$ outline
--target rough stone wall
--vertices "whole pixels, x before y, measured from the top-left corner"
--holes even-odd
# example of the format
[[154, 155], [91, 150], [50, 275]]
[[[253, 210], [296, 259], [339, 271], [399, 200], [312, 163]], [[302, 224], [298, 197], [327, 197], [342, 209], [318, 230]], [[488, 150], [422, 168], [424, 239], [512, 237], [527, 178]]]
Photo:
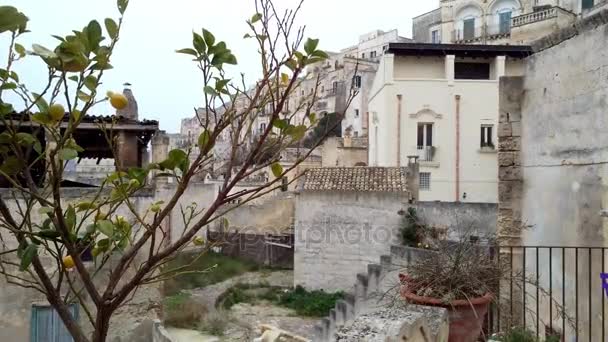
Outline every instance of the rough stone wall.
[[[392, 245], [399, 244], [398, 232], [403, 217], [398, 213], [410, 206], [406, 194], [389, 193], [319, 192], [303, 191], [296, 199], [294, 272], [294, 285], [302, 285], [306, 288], [332, 290], [350, 290], [353, 279], [359, 273], [366, 272], [368, 264], [377, 262], [382, 255], [387, 254]], [[481, 225], [486, 225], [489, 230], [495, 229], [496, 207], [490, 204], [460, 203], [443, 203], [428, 202], [415, 204], [421, 218], [427, 225], [446, 226], [472, 218]]]
[[[501, 78], [501, 103], [499, 192], [500, 196], [498, 226], [505, 243], [528, 245], [606, 247], [608, 220], [600, 214], [608, 205], [608, 117], [606, 113], [608, 94], [608, 10], [583, 19], [572, 26], [548, 36], [533, 44], [536, 53], [527, 59], [525, 79]], [[586, 328], [579, 330], [579, 339], [584, 340], [591, 336], [600, 336], [602, 305], [594, 304], [590, 310], [588, 303], [601, 303], [603, 295], [600, 281], [589, 281], [608, 268], [602, 264], [601, 253], [594, 253], [567, 251], [564, 257], [541, 250], [539, 257], [543, 271], [549, 267], [548, 260], [552, 261], [553, 278], [549, 278], [548, 271], [541, 272], [540, 283], [543, 288], [552, 287], [555, 294], [565, 289], [565, 302], [568, 315], [572, 317], [577, 313], [570, 309], [577, 307], [579, 327], [595, 326], [592, 331]], [[574, 332], [571, 326], [562, 327], [559, 318], [549, 316], [548, 304], [544, 298], [540, 310], [541, 322], [553, 321], [554, 329], [564, 329], [570, 337]], [[521, 263], [533, 277], [537, 260], [529, 253], [525, 263]], [[517, 230], [523, 225], [530, 225], [531, 229]], [[515, 263], [520, 264], [522, 255], [517, 255]], [[565, 271], [565, 280], [561, 279], [562, 266]]]
[[523, 176], [520, 159], [521, 145], [521, 103], [523, 95], [523, 77], [501, 77], [500, 82], [498, 138], [499, 142], [498, 160], [499, 166], [499, 174], [498, 191], [499, 195], [497, 229], [498, 234], [504, 244], [517, 245], [521, 244], [520, 235], [522, 226], [521, 213], [521, 200], [523, 188]]

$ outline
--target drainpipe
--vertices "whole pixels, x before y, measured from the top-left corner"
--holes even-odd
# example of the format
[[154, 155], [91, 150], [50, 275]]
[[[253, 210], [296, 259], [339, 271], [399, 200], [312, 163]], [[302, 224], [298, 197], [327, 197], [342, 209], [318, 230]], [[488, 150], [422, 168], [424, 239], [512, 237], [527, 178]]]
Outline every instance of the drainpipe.
[[456, 148], [455, 169], [455, 198], [456, 202], [460, 202], [460, 102], [461, 98], [460, 94], [455, 96], [456, 104], [456, 116], [455, 114], [456, 122]]
[[402, 95], [400, 94], [398, 95], [397, 96], [398, 103], [397, 114], [397, 162], [397, 167], [401, 167], [401, 124], [402, 102]]

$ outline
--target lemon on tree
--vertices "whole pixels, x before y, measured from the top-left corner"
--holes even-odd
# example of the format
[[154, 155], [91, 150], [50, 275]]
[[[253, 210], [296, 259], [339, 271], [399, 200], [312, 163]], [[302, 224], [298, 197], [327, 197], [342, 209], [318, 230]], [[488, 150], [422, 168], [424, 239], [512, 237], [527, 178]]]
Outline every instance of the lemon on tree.
[[58, 121], [62, 120], [65, 114], [65, 108], [60, 104], [55, 103], [50, 106], [48, 112], [49, 110], [49, 117], [54, 121]]
[[123, 94], [111, 92], [108, 92], [107, 95], [109, 99], [112, 106], [116, 109], [121, 110], [119, 109], [124, 109], [128, 104], [128, 100]]
[[75, 264], [73, 258], [69, 255], [68, 255], [63, 258], [63, 265], [65, 269], [70, 269], [74, 268]]
[[204, 238], [200, 236], [196, 236], [193, 240], [194, 245], [199, 246], [203, 245], [205, 242]]

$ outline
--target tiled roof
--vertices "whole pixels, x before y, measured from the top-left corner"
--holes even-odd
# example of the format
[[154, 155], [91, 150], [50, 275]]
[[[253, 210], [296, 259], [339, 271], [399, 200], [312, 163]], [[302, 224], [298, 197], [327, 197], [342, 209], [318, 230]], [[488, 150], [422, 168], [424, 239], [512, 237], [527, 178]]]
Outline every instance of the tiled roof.
[[303, 190], [316, 191], [352, 191], [375, 192], [407, 192], [407, 168], [389, 167], [332, 167], [330, 168], [314, 168], [307, 170], [304, 181]]

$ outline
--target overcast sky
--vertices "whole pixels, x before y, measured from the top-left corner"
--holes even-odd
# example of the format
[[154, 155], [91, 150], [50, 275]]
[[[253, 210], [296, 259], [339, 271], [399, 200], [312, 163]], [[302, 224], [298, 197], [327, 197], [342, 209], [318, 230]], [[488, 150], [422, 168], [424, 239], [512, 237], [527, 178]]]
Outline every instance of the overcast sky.
[[[242, 38], [247, 31], [245, 20], [254, 13], [252, 0], [131, 0], [118, 46], [112, 61], [114, 68], [104, 76], [102, 90], [121, 90], [123, 82], [130, 82], [139, 105], [140, 118], [160, 120], [161, 129], [177, 133], [182, 118], [193, 115], [193, 108], [202, 104], [202, 83], [195, 67], [186, 56], [176, 54], [174, 50], [191, 46], [191, 32], [205, 27], [215, 34], [218, 39], [226, 41], [238, 59], [239, 66], [230, 70], [234, 75], [244, 71], [249, 81], [255, 80], [258, 74], [256, 49], [252, 42]], [[306, 0], [299, 18], [301, 24], [306, 24], [306, 37], [320, 38], [320, 47], [325, 50], [336, 51], [356, 43], [359, 35], [376, 29], [389, 30], [397, 27], [401, 36], [411, 37], [411, 18], [438, 7], [438, 0]], [[51, 34], [66, 35], [73, 29], [82, 29], [92, 18], [102, 22], [105, 17], [119, 17], [114, 0], [4, 0], [3, 2], [16, 7], [30, 18], [29, 28], [32, 32], [23, 37], [21, 43], [29, 49], [32, 43], [38, 43], [52, 48], [57, 44]], [[16, 67], [22, 79], [35, 90], [43, 86], [45, 75], [44, 64], [33, 56]], [[274, 0], [279, 8], [288, 8], [297, 5], [298, 0]], [[7, 41], [5, 33], [0, 39], [0, 59], [5, 62]], [[95, 107], [94, 114], [105, 115], [114, 113], [106, 104]]]

